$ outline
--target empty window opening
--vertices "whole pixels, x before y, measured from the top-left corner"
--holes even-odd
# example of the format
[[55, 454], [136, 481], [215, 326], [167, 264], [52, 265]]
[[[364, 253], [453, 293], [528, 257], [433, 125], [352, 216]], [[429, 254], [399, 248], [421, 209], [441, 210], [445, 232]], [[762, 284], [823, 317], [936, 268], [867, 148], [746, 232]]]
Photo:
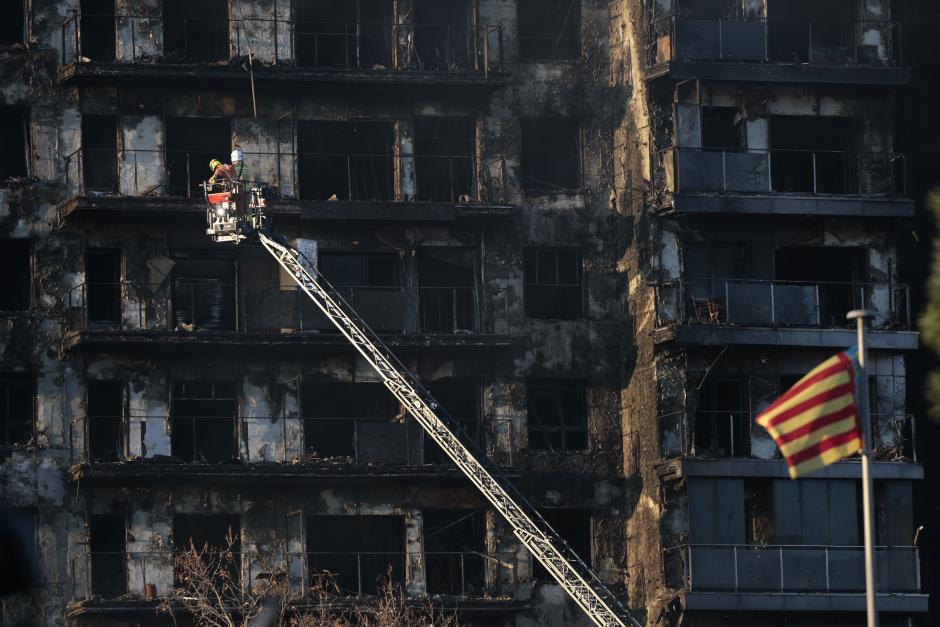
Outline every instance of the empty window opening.
[[123, 383], [116, 381], [87, 381], [88, 452], [91, 460], [104, 462], [120, 460], [124, 454], [123, 440], [124, 408]]
[[458, 202], [475, 196], [474, 171], [475, 120], [471, 118], [449, 117], [419, 117], [414, 120], [416, 185], [418, 200], [437, 202]]
[[126, 593], [126, 566], [127, 562], [126, 549], [126, 525], [125, 516], [120, 514], [97, 514], [89, 517], [89, 545], [91, 556], [91, 579], [93, 594], [105, 597], [115, 597]]
[[444, 2], [440, 0], [414, 0], [414, 40], [413, 47], [414, 63], [419, 69], [433, 71], [444, 71], [456, 68], [467, 68], [474, 55], [477, 42], [469, 26], [470, 21], [471, 3], [467, 0], [451, 0]]
[[562, 451], [577, 451], [587, 449], [587, 399], [586, 388], [583, 382], [564, 380], [528, 380], [527, 385], [527, 413], [529, 448], [533, 450]]
[[721, 457], [739, 457], [748, 455], [750, 438], [750, 416], [748, 409], [747, 381], [739, 379], [724, 379], [716, 377], [711, 377], [706, 379], [699, 393], [698, 405], [695, 417], [695, 455]]
[[702, 147], [708, 149], [733, 150], [742, 150], [745, 146], [745, 130], [742, 112], [738, 107], [702, 107], [701, 111], [702, 123]]
[[4, 148], [0, 157], [0, 182], [15, 178], [28, 177], [28, 110], [22, 107], [10, 106], [0, 106], [0, 144]]
[[548, 60], [577, 59], [580, 51], [580, 0], [519, 0], [517, 4], [519, 39], [519, 54], [522, 59]]
[[379, 585], [389, 574], [392, 582], [400, 583], [404, 580], [405, 554], [405, 528], [403, 516], [368, 516], [312, 515], [307, 517], [307, 561], [311, 576], [325, 572], [333, 573], [341, 593], [359, 595], [375, 595]]
[[581, 141], [578, 121], [559, 119], [544, 119], [528, 118], [522, 120], [522, 184], [525, 189], [539, 191], [555, 191], [576, 190], [581, 187]]
[[188, 462], [215, 463], [231, 462], [237, 457], [236, 436], [236, 418], [237, 406], [235, 385], [231, 383], [209, 382], [178, 382], [173, 385], [172, 414], [173, 418], [171, 444], [173, 455]]
[[[462, 432], [466, 439], [477, 444], [482, 444], [482, 437], [481, 420], [482, 415], [481, 406], [482, 401], [480, 382], [474, 379], [462, 379], [454, 378], [427, 382], [426, 386], [428, 390], [442, 408], [448, 413]], [[424, 462], [430, 464], [438, 464], [451, 463], [437, 443], [432, 440], [429, 436], [425, 435], [425, 443]]]
[[103, 62], [114, 61], [115, 57], [116, 26], [115, 9], [115, 0], [81, 0], [80, 11], [81, 55], [94, 61]]
[[390, 0], [356, 0], [340, 3], [330, 0], [314, 0], [296, 5], [295, 36], [295, 55], [299, 66], [311, 66], [367, 69], [386, 69], [391, 67], [392, 33], [391, 4]]
[[774, 191], [787, 192], [831, 194], [852, 194], [860, 192], [861, 161], [857, 142], [860, 135], [860, 119], [847, 117], [793, 116], [771, 116], [769, 126], [771, 157], [772, 183]]
[[4, 545], [0, 553], [3, 559], [4, 572], [0, 579], [0, 586], [4, 591], [23, 590], [41, 584], [36, 529], [36, 510], [28, 507], [0, 507], [0, 526], [4, 535]]
[[807, 285], [814, 292], [818, 307], [819, 324], [832, 327], [850, 326], [844, 317], [850, 310], [869, 307], [868, 296], [871, 291], [868, 281], [868, 250], [862, 247], [806, 246], [789, 246], [776, 249], [774, 255], [774, 277], [776, 281]]
[[431, 594], [446, 594], [464, 596], [482, 596], [486, 591], [486, 571], [485, 514], [484, 510], [464, 509], [426, 509], [423, 513], [423, 521], [427, 592]]
[[201, 193], [199, 185], [213, 174], [209, 166], [210, 160], [217, 158], [227, 163], [231, 144], [231, 124], [228, 118], [166, 118], [166, 146], [167, 194], [179, 196], [188, 196]]
[[393, 125], [388, 122], [363, 121], [343, 122], [302, 120], [298, 124], [298, 178], [300, 198], [307, 200], [326, 200], [334, 197], [340, 200], [390, 200], [394, 198], [393, 170]]
[[[410, 301], [401, 289], [401, 261], [397, 256], [385, 254], [361, 254], [325, 253], [319, 255], [319, 269], [327, 279], [357, 311], [373, 330], [387, 332], [403, 332], [406, 310]], [[324, 319], [321, 328], [330, 332], [335, 331], [335, 327]]]
[[524, 299], [526, 316], [530, 318], [557, 319], [577, 319], [583, 315], [582, 271], [581, 253], [575, 250], [529, 248], [524, 251]]
[[[539, 509], [540, 514], [577, 555], [581, 558], [584, 563], [590, 566], [592, 561], [592, 540], [591, 511], [584, 509], [552, 508]], [[538, 581], [554, 583], [554, 579], [549, 572], [533, 557], [533, 579]]]
[[409, 440], [409, 434], [416, 434], [419, 429], [415, 424], [398, 422], [399, 404], [385, 386], [378, 383], [311, 382], [304, 382], [301, 400], [304, 418], [304, 439], [307, 460], [340, 459], [358, 463], [383, 463], [404, 464], [410, 459], [414, 446]]
[[97, 324], [111, 326], [121, 323], [121, 251], [113, 249], [88, 249], [86, 253], [86, 276], [87, 320], [92, 326]]
[[235, 269], [232, 261], [217, 259], [188, 259], [176, 258], [171, 277], [173, 328], [182, 331], [230, 331], [235, 329]]
[[856, 39], [857, 20], [860, 4], [855, 0], [833, 0], [825, 2], [817, 2], [813, 0], [772, 0], [767, 4], [769, 57], [773, 60], [790, 63], [813, 63], [843, 65], [857, 60]]
[[230, 57], [229, 15], [228, 0], [164, 0], [164, 55], [169, 61], [184, 62], [211, 62], [225, 60]]
[[0, 262], [4, 270], [0, 278], [0, 311], [24, 311], [30, 308], [31, 300], [31, 241], [24, 239], [1, 239], [0, 244]]
[[0, 21], [0, 46], [11, 46], [25, 41], [26, 13], [26, 0], [9, 0], [4, 8], [5, 11], [4, 20]]
[[[240, 542], [241, 536], [240, 521], [238, 515], [218, 514], [174, 514], [173, 519], [173, 546], [177, 554], [189, 550], [192, 546], [198, 551], [205, 551], [205, 558], [219, 565], [220, 569], [227, 570], [233, 587], [238, 590], [241, 563]], [[224, 574], [220, 571], [215, 574], [219, 581]], [[174, 576], [178, 581], [179, 573], [174, 571]]]
[[117, 188], [117, 116], [82, 114], [82, 165], [85, 190], [92, 192], [114, 192]]
[[12, 446], [29, 444], [33, 439], [34, 432], [34, 407], [35, 385], [33, 378], [26, 375], [0, 374], [0, 446]]
[[449, 247], [424, 247], [418, 249], [417, 267], [419, 290], [420, 326], [423, 333], [473, 333], [479, 331], [479, 303], [477, 298], [476, 279], [479, 273], [479, 255], [476, 249]]

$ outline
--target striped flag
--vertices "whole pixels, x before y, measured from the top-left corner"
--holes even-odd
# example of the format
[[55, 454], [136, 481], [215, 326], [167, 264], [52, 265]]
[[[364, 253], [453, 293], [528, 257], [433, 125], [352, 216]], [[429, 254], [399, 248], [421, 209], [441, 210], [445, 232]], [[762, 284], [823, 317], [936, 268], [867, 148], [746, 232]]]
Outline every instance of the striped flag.
[[807, 474], [858, 452], [863, 446], [856, 401], [857, 348], [851, 348], [830, 358], [811, 371], [754, 419], [767, 430], [773, 438], [787, 463], [791, 479]]

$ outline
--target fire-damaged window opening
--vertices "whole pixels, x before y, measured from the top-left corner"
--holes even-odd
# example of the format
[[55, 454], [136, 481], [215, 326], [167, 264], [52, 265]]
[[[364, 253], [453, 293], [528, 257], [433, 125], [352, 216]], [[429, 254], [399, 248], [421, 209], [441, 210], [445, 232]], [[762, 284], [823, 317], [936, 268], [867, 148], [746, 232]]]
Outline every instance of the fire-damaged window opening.
[[393, 29], [391, 0], [356, 0], [339, 3], [334, 0], [313, 0], [299, 3], [295, 6], [295, 26], [294, 37], [295, 55], [298, 66], [308, 66], [371, 69], [389, 69], [392, 64], [391, 54]]
[[519, 40], [519, 54], [521, 59], [544, 60], [578, 59], [580, 50], [580, 0], [518, 0], [517, 5]]
[[[213, 62], [225, 60], [230, 57], [230, 21], [228, 0], [163, 0], [164, 55], [168, 60], [178, 62]], [[233, 27], [240, 28], [240, 24], [235, 23]]]
[[524, 252], [524, 291], [525, 313], [528, 318], [555, 319], [577, 319], [583, 315], [582, 265], [580, 250], [558, 249], [528, 248]]
[[390, 575], [393, 582], [402, 582], [405, 574], [405, 526], [403, 517], [390, 515], [310, 515], [306, 517], [307, 562], [311, 576], [318, 573], [329, 572], [334, 574], [340, 591], [345, 594], [370, 595], [376, 594], [380, 582]]
[[124, 384], [119, 381], [93, 381], [87, 381], [87, 389], [88, 453], [90, 461], [107, 462], [121, 460], [124, 454], [123, 438], [124, 416]]
[[868, 307], [871, 290], [868, 281], [869, 260], [868, 249], [862, 247], [812, 246], [784, 246], [774, 250], [774, 279], [779, 282], [806, 283], [811, 285], [815, 295], [820, 325], [835, 327], [851, 326], [845, 316], [850, 310]]
[[115, 326], [121, 322], [121, 298], [122, 288], [121, 281], [122, 255], [120, 250], [112, 249], [88, 248], [85, 255], [85, 273], [87, 321], [90, 325]]
[[98, 115], [82, 114], [82, 150], [83, 180], [86, 192], [114, 192], [117, 188], [117, 117], [112, 115]]
[[423, 247], [418, 249], [417, 258], [419, 321], [422, 333], [473, 333], [479, 331], [480, 310], [481, 304], [478, 297], [477, 280], [479, 273], [480, 257], [476, 249], [452, 247]]
[[115, 0], [81, 0], [80, 7], [80, 17], [81, 55], [93, 61], [106, 62], [115, 60], [116, 25], [115, 6]]
[[452, 0], [445, 2], [438, 0], [413, 0], [414, 26], [413, 63], [420, 69], [425, 70], [444, 71], [456, 68], [467, 68], [474, 53], [476, 41], [469, 27], [471, 19], [472, 3], [468, 0]]
[[34, 437], [34, 415], [35, 381], [33, 376], [24, 374], [0, 373], [0, 446], [18, 446], [30, 443]]
[[679, 14], [698, 17], [732, 17], [740, 14], [741, 10], [741, 4], [740, 0], [683, 0], [676, 5], [675, 9]]
[[835, 194], [855, 194], [860, 192], [861, 158], [858, 142], [861, 135], [861, 120], [857, 118], [836, 116], [805, 116], [771, 115], [769, 122], [769, 136], [771, 155], [772, 187], [777, 192]]
[[0, 275], [0, 312], [26, 311], [31, 307], [32, 276], [31, 241], [26, 239], [0, 239], [0, 264], [4, 270]]
[[[592, 545], [592, 516], [590, 510], [573, 508], [540, 508], [539, 512], [549, 525], [566, 541], [568, 545], [589, 567], [592, 563], [593, 556]], [[554, 579], [549, 573], [534, 557], [532, 563], [532, 576], [535, 581], [554, 583]]]
[[[218, 555], [231, 549], [232, 559], [221, 559], [222, 564], [231, 569], [228, 575], [235, 582], [240, 581], [241, 561], [241, 526], [239, 516], [227, 514], [173, 514], [172, 540], [175, 554], [187, 551], [192, 546], [198, 551], [207, 551], [206, 560]], [[174, 578], [178, 581], [180, 574], [174, 568]], [[213, 573], [214, 577], [223, 577], [223, 572]]]
[[174, 258], [175, 263], [171, 275], [172, 328], [180, 332], [207, 331], [221, 332], [235, 330], [235, 263], [230, 259], [209, 259], [187, 258], [180, 255]]
[[750, 413], [748, 409], [748, 390], [746, 378], [722, 378], [713, 376], [705, 379], [698, 393], [698, 402], [694, 418], [695, 454], [714, 457], [744, 457], [749, 454], [750, 436]]
[[381, 383], [355, 383], [307, 381], [302, 384], [301, 399], [304, 421], [304, 439], [306, 459], [310, 462], [325, 459], [343, 459], [358, 463], [382, 463], [405, 464], [415, 448], [408, 440], [409, 432], [417, 433], [417, 426], [398, 421], [399, 403]]
[[[387, 332], [402, 332], [405, 322], [405, 313], [410, 301], [402, 289], [402, 275], [401, 260], [397, 255], [382, 253], [321, 253], [318, 259], [319, 269], [325, 278], [341, 293], [373, 330]], [[332, 332], [336, 329], [324, 320], [322, 331]]]
[[712, 106], [701, 107], [702, 147], [706, 149], [731, 150], [741, 150], [745, 148], [745, 128], [742, 111], [739, 107]]
[[174, 456], [187, 462], [214, 463], [232, 462], [237, 458], [236, 423], [237, 406], [236, 389], [234, 383], [204, 382], [176, 382], [172, 388], [172, 427], [171, 448]]
[[165, 165], [167, 172], [167, 194], [177, 196], [189, 196], [202, 193], [198, 185], [212, 176], [209, 166], [211, 160], [217, 158], [223, 161], [228, 161], [228, 153], [232, 142], [231, 135], [231, 122], [228, 118], [182, 117], [165, 119], [166, 141]]
[[[445, 408], [470, 440], [482, 445], [482, 390], [479, 380], [454, 378], [427, 382], [426, 387], [431, 394], [440, 405]], [[432, 440], [430, 436], [424, 435], [425, 444], [424, 461], [429, 464], [443, 464], [451, 462], [437, 443]]]
[[588, 448], [587, 425], [587, 390], [584, 382], [559, 379], [531, 379], [526, 382], [527, 398], [527, 416], [529, 449], [534, 450], [561, 451], [580, 451]]
[[437, 202], [465, 202], [475, 197], [474, 171], [475, 119], [466, 117], [436, 117], [416, 117], [414, 121], [414, 160], [416, 172], [417, 200]]
[[3, 20], [0, 20], [0, 46], [11, 46], [15, 44], [24, 42], [26, 38], [26, 8], [27, 0], [9, 0], [4, 8], [5, 14]]
[[10, 179], [25, 177], [29, 174], [28, 163], [29, 143], [28, 139], [29, 115], [27, 108], [16, 106], [0, 106], [0, 143], [3, 147], [2, 156], [0, 156], [0, 184]]
[[485, 511], [473, 509], [424, 509], [423, 514], [423, 526], [427, 593], [432, 594], [442, 594], [480, 597], [486, 592], [486, 574]]
[[0, 521], [3, 521], [3, 529], [5, 537], [4, 558], [3, 565], [7, 575], [3, 585], [10, 590], [10, 573], [15, 573], [19, 580], [15, 583], [22, 589], [32, 588], [41, 584], [42, 580], [39, 570], [40, 563], [39, 548], [37, 540], [37, 510], [32, 507], [10, 507], [0, 504]]
[[856, 51], [859, 9], [861, 5], [857, 0], [829, 0], [822, 2], [811, 0], [770, 0], [767, 4], [768, 26], [768, 49], [770, 60], [792, 63], [817, 63], [841, 65], [857, 61], [877, 60], [878, 45], [862, 46]]
[[580, 127], [577, 121], [558, 118], [523, 118], [522, 123], [522, 184], [525, 189], [531, 191], [555, 191], [578, 190], [582, 187], [581, 164], [581, 138]]
[[302, 120], [298, 122], [297, 141], [298, 151], [297, 160], [299, 191], [302, 200], [327, 200], [335, 197], [340, 200], [394, 200], [393, 164], [393, 126], [392, 122], [372, 121], [320, 121]]
[[96, 514], [89, 517], [89, 548], [91, 556], [91, 585], [93, 594], [106, 598], [118, 596], [127, 593], [126, 520], [124, 514]]

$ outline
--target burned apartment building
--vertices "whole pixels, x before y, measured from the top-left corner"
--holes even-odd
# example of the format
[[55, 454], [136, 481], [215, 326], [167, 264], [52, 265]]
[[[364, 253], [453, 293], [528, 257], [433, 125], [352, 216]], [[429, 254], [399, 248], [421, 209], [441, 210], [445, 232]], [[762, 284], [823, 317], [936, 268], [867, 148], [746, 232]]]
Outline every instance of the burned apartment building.
[[810, 479], [790, 482], [776, 448], [752, 417], [811, 367], [854, 341], [844, 313], [862, 306], [875, 310], [871, 357], [882, 624], [914, 625], [928, 610], [915, 540], [915, 485], [924, 476], [916, 452], [907, 360], [918, 345], [899, 247], [915, 206], [898, 122], [911, 74], [889, 0], [792, 1], [614, 0], [22, 0], [0, 29], [2, 289], [0, 348], [0, 500], [38, 555], [41, 573], [33, 592], [2, 603], [5, 622], [38, 611], [42, 625], [170, 624], [155, 608], [174, 585], [174, 554], [190, 542], [218, 546], [234, 536], [242, 587], [271, 575], [261, 554], [274, 555], [298, 591], [327, 570], [351, 598], [371, 595], [386, 572], [412, 595], [458, 611], [465, 625], [589, 625], [587, 620], [284, 272], [259, 247], [213, 244], [207, 239], [202, 188], [210, 160], [241, 148], [251, 177], [271, 186], [270, 222], [324, 274], [576, 551], [647, 625], [858, 625], [864, 610], [857, 461], [842, 462]]

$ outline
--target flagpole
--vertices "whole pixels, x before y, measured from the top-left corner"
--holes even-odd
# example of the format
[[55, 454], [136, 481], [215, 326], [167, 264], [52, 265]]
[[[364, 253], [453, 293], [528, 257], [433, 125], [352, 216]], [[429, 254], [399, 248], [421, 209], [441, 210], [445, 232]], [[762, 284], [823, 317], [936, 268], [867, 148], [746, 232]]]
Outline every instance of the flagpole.
[[876, 608], [875, 551], [873, 532], [873, 488], [870, 468], [872, 452], [872, 430], [869, 413], [869, 389], [866, 375], [867, 357], [865, 342], [865, 330], [866, 320], [872, 316], [872, 312], [865, 310], [852, 310], [847, 315], [847, 319], [857, 321], [858, 360], [859, 368], [857, 380], [859, 384], [856, 393], [858, 412], [863, 436], [862, 465], [863, 511], [864, 550], [865, 566], [867, 627], [878, 627], [878, 617]]

